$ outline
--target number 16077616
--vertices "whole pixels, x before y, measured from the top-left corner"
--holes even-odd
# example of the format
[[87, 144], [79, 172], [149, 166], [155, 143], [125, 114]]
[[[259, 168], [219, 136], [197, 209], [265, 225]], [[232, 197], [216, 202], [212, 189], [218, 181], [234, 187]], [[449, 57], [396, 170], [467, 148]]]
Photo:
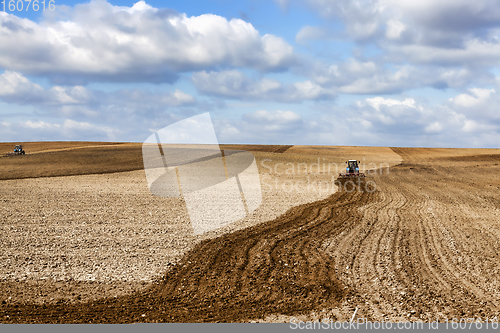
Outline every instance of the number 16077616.
[[43, 0], [42, 1], [36, 0], [2, 0], [0, 3], [1, 4], [0, 8], [4, 11], [16, 12], [14, 11], [27, 11], [31, 10], [36, 11], [43, 10], [43, 11], [47, 10], [54, 11], [55, 9], [55, 0], [47, 0], [49, 1]]

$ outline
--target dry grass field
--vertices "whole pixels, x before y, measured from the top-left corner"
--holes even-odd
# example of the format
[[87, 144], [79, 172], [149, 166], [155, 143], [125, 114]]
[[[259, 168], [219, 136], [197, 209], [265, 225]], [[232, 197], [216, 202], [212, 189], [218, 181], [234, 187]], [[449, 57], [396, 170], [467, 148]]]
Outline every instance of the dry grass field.
[[[182, 198], [161, 198], [150, 195], [142, 166], [141, 144], [79, 143], [25, 143], [26, 156], [0, 157], [0, 208], [2, 212], [0, 240], [0, 317], [2, 323], [76, 323], [289, 321], [292, 316], [304, 320], [322, 319], [349, 320], [357, 307], [359, 316], [373, 320], [426, 320], [439, 318], [492, 317], [500, 313], [500, 268], [498, 251], [500, 246], [500, 149], [449, 149], [318, 146], [247, 146], [223, 145], [220, 149], [242, 149], [252, 151], [257, 161], [263, 194], [263, 204], [246, 218], [202, 235], [194, 235]], [[351, 158], [359, 159], [375, 191], [338, 191], [331, 182], [344, 167], [342, 163]], [[13, 144], [0, 144], [0, 153], [10, 152]]]

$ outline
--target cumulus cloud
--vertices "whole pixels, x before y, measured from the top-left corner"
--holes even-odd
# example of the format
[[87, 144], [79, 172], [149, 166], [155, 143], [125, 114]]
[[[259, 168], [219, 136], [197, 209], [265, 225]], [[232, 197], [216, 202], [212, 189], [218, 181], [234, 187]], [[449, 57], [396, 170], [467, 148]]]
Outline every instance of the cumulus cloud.
[[326, 89], [330, 89], [337, 93], [356, 94], [396, 94], [411, 89], [425, 87], [432, 87], [437, 89], [456, 88], [462, 88], [471, 84], [490, 85], [495, 83], [495, 76], [486, 69], [476, 69], [453, 67], [427, 66], [385, 64], [372, 60], [362, 61], [354, 58], [350, 58], [345, 61], [332, 65], [317, 63], [310, 66], [309, 73], [311, 80]]
[[436, 121], [432, 123], [425, 127], [424, 131], [427, 133], [438, 133], [442, 132], [443, 128], [441, 124], [438, 122]]
[[[440, 104], [426, 104], [412, 98], [400, 96], [392, 98], [378, 96], [360, 100], [347, 107], [335, 107], [314, 117], [290, 111], [277, 111], [259, 110], [243, 115], [241, 119], [216, 120], [216, 128], [220, 142], [295, 144], [365, 145], [398, 146], [459, 147], [497, 147], [500, 140], [500, 118], [485, 117], [483, 112], [500, 109], [500, 98], [495, 91], [484, 92], [471, 89], [470, 94], [482, 99], [480, 103], [470, 104], [466, 107], [457, 107], [453, 102], [459, 95], [447, 102]], [[486, 104], [490, 104], [490, 110], [481, 111]]]
[[[327, 51], [312, 49], [322, 54], [316, 58], [297, 55], [284, 38], [259, 33], [251, 23], [210, 14], [189, 17], [171, 10], [155, 8], [141, 1], [130, 7], [112, 5], [103, 0], [94, 0], [74, 7], [58, 6], [57, 12], [47, 12], [39, 23], [0, 11], [0, 65], [5, 71], [0, 77], [0, 100], [23, 110], [32, 108], [33, 119], [16, 122], [3, 119], [0, 128], [4, 141], [23, 132], [37, 139], [58, 139], [141, 140], [149, 130], [162, 128], [172, 122], [224, 104], [226, 99], [257, 102], [299, 103], [305, 101], [333, 100], [340, 94], [372, 95], [344, 107], [329, 103], [309, 103], [307, 112], [284, 105], [274, 110], [264, 110], [260, 107], [239, 117], [215, 121], [223, 142], [268, 143], [414, 145], [441, 146], [496, 146], [500, 140], [500, 88], [491, 68], [500, 65], [500, 11], [496, 1], [484, 0], [403, 1], [395, 0], [304, 0], [326, 20], [313, 26], [303, 26], [295, 37], [296, 43], [303, 44], [313, 40], [330, 40], [340, 38], [355, 45], [352, 58], [341, 48], [342, 62], [324, 56]], [[200, 100], [180, 89], [161, 86], [154, 90], [121, 88], [113, 84], [105, 91], [85, 87], [86, 83], [94, 81], [123, 82], [174, 82], [180, 75], [191, 75], [191, 83], [205, 99]], [[431, 105], [407, 91], [425, 87], [456, 90], [455, 96], [440, 104]], [[54, 85], [48, 88], [29, 81], [30, 74], [49, 77]], [[281, 82], [266, 75], [269, 71], [288, 70], [287, 81]], [[275, 0], [284, 7], [291, 5], [290, 1]], [[339, 19], [345, 25], [345, 31], [338, 32]], [[302, 48], [309, 50], [316, 47], [312, 44]], [[5, 113], [5, 117], [23, 117]]]
[[361, 61], [351, 58], [343, 62], [333, 65], [317, 64], [310, 70], [312, 81], [325, 89], [330, 89], [337, 93], [358, 94], [390, 94], [399, 93], [407, 89], [415, 88], [424, 84], [429, 78], [418, 72], [418, 69], [411, 66], [395, 66], [389, 69], [373, 61]]
[[[465, 64], [469, 66], [498, 66], [500, 62], [498, 55], [500, 51], [500, 10], [496, 0], [480, 0], [476, 1], [458, 0], [430, 1], [370, 0], [347, 1], [339, 0], [304, 0], [324, 18], [331, 21], [341, 20], [345, 26], [345, 32], [349, 39], [362, 43], [373, 43], [383, 50], [387, 59], [403, 62], [412, 62], [422, 64], [434, 64], [446, 66], [460, 66]], [[303, 35], [321, 35], [316, 31], [304, 26]]]
[[[380, 107], [383, 106], [397, 106], [399, 105], [408, 107], [415, 108], [416, 106], [415, 100], [412, 98], [406, 98], [406, 99], [402, 101], [394, 99], [388, 99], [381, 97], [376, 97], [372, 98], [367, 98], [366, 101], [367, 104], [370, 105], [378, 111], [380, 111]], [[362, 102], [358, 102], [358, 105], [362, 105]]]
[[[438, 105], [424, 105], [411, 98], [398, 99], [386, 98], [380, 96], [359, 101], [353, 106], [357, 109], [350, 121], [352, 122], [361, 121], [369, 123], [368, 132], [376, 134], [385, 145], [392, 140], [398, 140], [394, 146], [409, 145], [413, 146], [418, 145], [447, 147], [472, 147], [477, 146], [497, 147], [500, 137], [500, 116], [493, 116], [492, 110], [497, 110], [500, 106], [500, 97], [492, 90], [471, 88], [468, 94], [459, 94], [446, 103]], [[490, 106], [485, 109], [486, 103]]]
[[387, 21], [386, 37], [389, 39], [399, 39], [404, 31], [407, 29], [406, 25], [401, 22], [402, 21], [394, 20]]
[[56, 105], [79, 104], [88, 103], [92, 98], [90, 91], [81, 86], [67, 87], [55, 86], [49, 89], [44, 89], [39, 85], [32, 82], [20, 73], [11, 71], [5, 71], [0, 77], [0, 99], [6, 102], [24, 105], [30, 104], [45, 105]]
[[230, 19], [211, 14], [190, 17], [170, 10], [154, 8], [141, 0], [131, 7], [115, 6], [103, 0], [93, 0], [87, 3], [77, 5], [55, 14], [38, 23], [6, 13], [0, 13], [0, 67], [29, 74], [47, 75], [56, 83], [76, 84], [94, 80], [109, 81], [134, 81], [171, 82], [175, 80], [178, 73], [205, 68], [245, 67], [265, 71], [285, 69], [294, 62], [293, 48], [281, 38], [270, 34], [262, 35], [250, 24], [240, 19]]
[[432, 119], [432, 113], [416, 103], [415, 99], [409, 98], [402, 100], [384, 98], [380, 97], [368, 98], [363, 101], [358, 101], [356, 104], [358, 111], [353, 114], [360, 114], [363, 120], [369, 122], [370, 126], [374, 130], [389, 133], [397, 133], [400, 135], [402, 130], [406, 130], [406, 134], [421, 134], [424, 127], [429, 123], [429, 119]]
[[455, 106], [468, 108], [469, 107], [476, 106], [484, 103], [489, 98], [492, 93], [495, 93], [495, 89], [490, 89], [470, 88], [468, 93], [459, 95], [452, 98], [450, 100]]
[[215, 120], [214, 124], [220, 142], [247, 143], [270, 143], [297, 144], [306, 140], [304, 136], [310, 136], [321, 127], [315, 121], [307, 120], [300, 115], [294, 112], [277, 110], [278, 111], [258, 110], [253, 112], [244, 114], [241, 119], [233, 120], [228, 119], [220, 120]]
[[89, 121], [93, 119], [98, 119], [102, 121], [115, 122], [125, 119], [130, 121], [137, 117], [150, 117], [162, 114], [169, 108], [193, 106], [197, 104], [197, 100], [192, 96], [178, 89], [172, 91], [147, 91], [136, 89], [119, 90], [111, 92], [106, 92], [88, 89], [81, 86], [54, 86], [48, 89], [44, 89], [39, 85], [32, 82], [20, 73], [9, 71], [5, 71], [0, 77], [0, 100], [10, 103], [22, 105], [30, 105], [34, 107], [37, 115], [77, 119]]
[[500, 24], [500, 12], [497, 1], [493, 0], [480, 0], [476, 1], [460, 0], [448, 0], [434, 1], [430, 0], [412, 1], [386, 0], [381, 0], [380, 3], [387, 8], [395, 8], [404, 16], [409, 18], [413, 22], [430, 29], [446, 31], [478, 31], [481, 29], [488, 28]]
[[290, 111], [275, 111], [259, 110], [246, 114], [239, 120], [232, 120], [228, 119], [216, 121], [215, 125], [220, 142], [291, 144], [365, 145], [399, 146], [426, 145], [441, 146], [449, 141], [433, 141], [442, 134], [443, 127], [440, 122], [441, 118], [433, 116], [433, 112], [424, 108], [414, 101], [390, 99], [386, 100], [381, 98], [377, 104], [378, 110], [373, 105], [374, 101], [363, 100], [348, 108], [337, 107], [329, 112], [313, 118]]
[[[333, 35], [330, 31], [338, 31], [338, 21], [342, 22], [344, 27], [343, 32], [335, 32], [335, 38], [356, 43], [357, 47], [353, 53], [355, 57], [336, 63], [307, 63], [302, 73], [325, 89], [331, 89], [339, 94], [397, 94], [414, 88], [429, 87], [440, 89], [453, 88], [462, 90], [472, 85], [481, 86], [493, 84], [495, 78], [492, 69], [500, 65], [500, 11], [496, 1], [490, 0], [480, 0], [476, 1], [458, 0], [431, 1], [367, 0], [348, 1], [338, 0], [303, 0], [321, 16], [326, 20], [318, 26], [303, 26], [296, 36], [296, 43], [303, 43], [312, 40], [331, 40]], [[374, 55], [368, 56], [364, 53], [368, 50], [376, 50]]]
[[462, 46], [455, 48], [444, 48], [440, 46], [419, 44], [392, 45], [388, 44], [383, 47], [395, 60], [400, 61], [404, 60], [412, 62], [416, 64], [434, 64], [448, 67], [453, 66], [480, 67], [492, 67], [500, 65], [500, 60], [498, 56], [500, 52], [500, 45], [497, 41], [491, 42], [471, 38], [467, 38], [462, 41]]
[[472, 121], [463, 126], [468, 129], [472, 129], [479, 128], [480, 125], [486, 129], [487, 128], [491, 129], [491, 126], [496, 126], [497, 129], [500, 128], [500, 114], [498, 111], [500, 108], [500, 85], [497, 85], [494, 89], [474, 88], [468, 89], [467, 93], [460, 94], [448, 100], [447, 107], [454, 110], [454, 111]]
[[[83, 136], [86, 140], [105, 141], [116, 141], [120, 133], [119, 130], [109, 127], [91, 124], [87, 122], [78, 122], [70, 119], [66, 119], [61, 123], [53, 123], [37, 120], [33, 120], [14, 122], [0, 122], [0, 141], [31, 141], [64, 140], [81, 140]], [[19, 132], [24, 132], [22, 140], [19, 140]]]
[[403, 31], [410, 26], [421, 33], [420, 37], [430, 36], [429, 32], [432, 31], [443, 37], [441, 33], [448, 33], [452, 36], [456, 36], [460, 33], [472, 33], [476, 36], [484, 36], [485, 29], [500, 25], [500, 12], [496, 0], [480, 0], [471, 2], [467, 0], [444, 0], [440, 1], [426, 0], [419, 1], [383, 0], [360, 0], [354, 1], [332, 0], [305, 0], [313, 9], [317, 10], [320, 15], [328, 19], [340, 19], [345, 23], [347, 31], [351, 37], [361, 39], [368, 36], [377, 37], [384, 37], [383, 31], [393, 37], [399, 37]]
[[288, 125], [296, 123], [301, 122], [301, 117], [297, 114], [291, 111], [274, 111], [272, 112], [264, 110], [259, 110], [252, 113], [246, 114], [242, 117], [246, 120], [252, 122], [261, 122], [271, 124], [274, 126], [278, 124], [281, 125]]
[[382, 14], [384, 11], [384, 7], [379, 1], [373, 0], [352, 1], [334, 0], [304, 0], [323, 17], [327, 19], [341, 19], [345, 24], [347, 33], [352, 37], [359, 41], [365, 40], [383, 34], [383, 30], [381, 24], [383, 21]]
[[326, 89], [315, 83], [310, 81], [306, 81], [289, 84], [283, 84], [276, 80], [265, 78], [256, 81], [239, 71], [233, 70], [232, 71], [212, 72], [201, 71], [193, 74], [192, 81], [200, 93], [221, 97], [246, 100], [261, 100], [285, 102], [300, 102], [304, 100], [312, 100], [331, 99], [335, 97], [335, 93], [330, 89]]

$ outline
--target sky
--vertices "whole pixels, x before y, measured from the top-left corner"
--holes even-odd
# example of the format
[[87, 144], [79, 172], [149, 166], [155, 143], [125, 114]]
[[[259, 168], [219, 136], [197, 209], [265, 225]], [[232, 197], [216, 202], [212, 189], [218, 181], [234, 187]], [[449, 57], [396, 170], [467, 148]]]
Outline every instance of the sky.
[[52, 141], [113, 141], [142, 142], [153, 133], [175, 122], [210, 111], [219, 143], [334, 145], [424, 147], [500, 147], [500, 8], [496, 0], [285, 0], [125, 1], [86, 1], [54, 0], [54, 7], [36, 10], [25, 0], [22, 10], [0, 6], [0, 142]]

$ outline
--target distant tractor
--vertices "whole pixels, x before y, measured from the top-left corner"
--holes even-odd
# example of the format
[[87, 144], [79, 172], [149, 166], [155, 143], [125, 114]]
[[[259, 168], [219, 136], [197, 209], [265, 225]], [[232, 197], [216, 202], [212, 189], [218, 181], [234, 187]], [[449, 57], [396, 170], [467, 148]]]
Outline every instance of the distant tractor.
[[356, 160], [350, 160], [346, 162], [347, 166], [346, 169], [346, 173], [340, 173], [338, 179], [348, 179], [365, 177], [365, 174], [359, 172], [359, 167], [358, 163], [361, 163]]
[[24, 155], [25, 153], [25, 152], [22, 147], [22, 145], [16, 145], [14, 149], [14, 153], [12, 154], [17, 155]]

